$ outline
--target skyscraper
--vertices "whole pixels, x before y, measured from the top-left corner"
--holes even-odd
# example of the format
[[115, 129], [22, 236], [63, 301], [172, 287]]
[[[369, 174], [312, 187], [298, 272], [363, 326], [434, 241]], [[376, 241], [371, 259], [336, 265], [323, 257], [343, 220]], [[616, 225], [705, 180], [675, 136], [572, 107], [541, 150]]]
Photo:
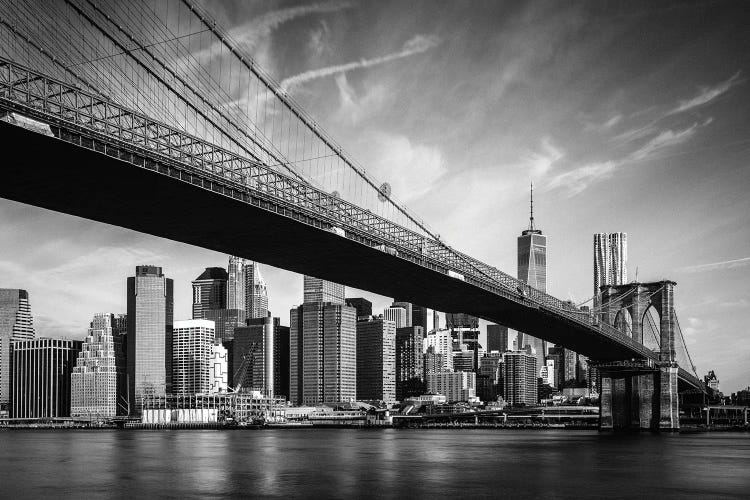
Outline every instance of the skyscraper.
[[274, 395], [281, 396], [290, 399], [290, 328], [280, 324], [280, 318], [274, 316], [273, 320], [274, 334], [274, 353], [273, 357], [274, 391]]
[[117, 415], [118, 394], [117, 389], [118, 376], [116, 362], [116, 357], [111, 314], [96, 314], [91, 323], [71, 376], [71, 416], [82, 416], [93, 415], [105, 417], [113, 417]]
[[268, 316], [268, 296], [267, 285], [261, 274], [258, 263], [251, 261], [246, 261], [244, 266], [245, 274], [245, 306], [247, 319], [260, 318], [264, 318]]
[[384, 319], [395, 322], [396, 328], [401, 328], [409, 326], [408, 321], [408, 313], [406, 309], [402, 307], [392, 306], [384, 310]]
[[10, 414], [12, 418], [49, 418], [70, 416], [71, 406], [71, 375], [79, 353], [82, 348], [82, 341], [60, 339], [39, 338], [31, 340], [13, 340], [11, 403], [11, 410]]
[[30, 340], [34, 338], [34, 331], [28, 292], [20, 289], [0, 289], [0, 416], [8, 416], [10, 411], [11, 387], [11, 342], [15, 340]]
[[508, 348], [508, 328], [504, 326], [495, 324], [489, 324], [487, 327], [487, 342], [486, 351], [489, 352], [494, 351], [505, 352]]
[[226, 308], [227, 300], [227, 289], [228, 275], [226, 270], [220, 267], [208, 267], [192, 282], [193, 294], [192, 319], [206, 319], [206, 312], [210, 310], [218, 310]]
[[381, 318], [360, 318], [356, 325], [356, 385], [357, 389], [356, 396], [358, 400], [371, 400], [394, 401], [396, 397], [396, 329], [395, 322]]
[[345, 302], [347, 306], [354, 307], [357, 311], [357, 318], [363, 317], [372, 316], [372, 304], [369, 300], [362, 298], [346, 298]]
[[461, 328], [476, 329], [479, 325], [479, 321], [477, 317], [464, 313], [445, 313], [446, 321], [446, 328], [451, 329], [457, 328]]
[[511, 351], [503, 354], [503, 380], [504, 388], [503, 392], [505, 400], [512, 405], [535, 405], [537, 402], [537, 393], [538, 387], [537, 378], [539, 374], [536, 363], [536, 357], [531, 355], [524, 351]]
[[341, 304], [345, 304], [345, 289], [344, 285], [339, 284], [310, 276], [305, 275], [303, 281], [303, 303], [326, 302]]
[[[547, 292], [547, 240], [540, 229], [536, 229], [534, 225], [533, 206], [533, 183], [531, 189], [529, 227], [517, 238], [518, 260], [518, 279], [536, 289], [543, 292]], [[521, 349], [527, 345], [531, 346], [537, 359], [537, 367], [544, 365], [544, 360], [547, 353], [546, 341], [529, 336], [518, 331], [518, 348]]]
[[600, 292], [600, 287], [606, 285], [618, 285], [627, 283], [627, 233], [621, 232], [614, 233], [600, 233], [594, 234], [594, 296], [597, 298]]
[[246, 292], [245, 271], [246, 263], [245, 259], [230, 255], [227, 270], [228, 279], [227, 292], [227, 309], [246, 310]]
[[404, 301], [394, 301], [391, 306], [391, 308], [397, 308], [399, 307], [405, 309], [405, 323], [398, 328], [412, 326], [413, 318], [412, 314], [413, 312], [413, 307], [412, 303]]
[[161, 267], [147, 265], [137, 266], [135, 276], [127, 279], [127, 357], [130, 407], [132, 413], [140, 413], [139, 403], [142, 397], [151, 396], [162, 396], [172, 392], [172, 345], [173, 323], [173, 280], [165, 277]]
[[356, 309], [339, 303], [310, 302], [290, 311], [290, 397], [294, 404], [316, 404], [324, 402], [338, 402], [356, 399]]
[[226, 347], [217, 341], [214, 341], [211, 347], [210, 374], [209, 376], [210, 392], [215, 393], [227, 392], [230, 383], [228, 369], [228, 361], [229, 357]]
[[175, 321], [173, 329], [172, 366], [172, 393], [186, 395], [211, 392], [212, 384], [212, 368], [211, 364], [215, 330], [215, 325], [213, 321], [202, 319]]
[[420, 325], [396, 329], [396, 399], [402, 401], [407, 397], [420, 395], [425, 392], [424, 375], [423, 342], [424, 330]]
[[[256, 390], [270, 395], [274, 393], [275, 378], [274, 373], [274, 341], [275, 335], [274, 318], [267, 316], [263, 318], [253, 318], [247, 320], [247, 326], [236, 328], [233, 347], [233, 360], [235, 373], [233, 386], [236, 387], [242, 381], [242, 388]], [[241, 369], [243, 362], [246, 369]]]

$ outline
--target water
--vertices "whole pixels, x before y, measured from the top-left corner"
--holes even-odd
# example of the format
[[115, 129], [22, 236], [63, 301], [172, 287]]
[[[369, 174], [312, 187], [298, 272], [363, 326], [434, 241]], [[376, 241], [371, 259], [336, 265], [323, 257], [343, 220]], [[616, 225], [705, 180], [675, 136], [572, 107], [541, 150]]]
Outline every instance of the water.
[[136, 498], [299, 497], [334, 498], [380, 497], [385, 498], [423, 497], [622, 498], [646, 497], [675, 498], [697, 497], [750, 498], [750, 433], [729, 433], [666, 435], [615, 435], [586, 431], [389, 430], [300, 429], [296, 430], [176, 431], [56, 431], [44, 430], [0, 431], [0, 498], [89, 498], [93, 497]]

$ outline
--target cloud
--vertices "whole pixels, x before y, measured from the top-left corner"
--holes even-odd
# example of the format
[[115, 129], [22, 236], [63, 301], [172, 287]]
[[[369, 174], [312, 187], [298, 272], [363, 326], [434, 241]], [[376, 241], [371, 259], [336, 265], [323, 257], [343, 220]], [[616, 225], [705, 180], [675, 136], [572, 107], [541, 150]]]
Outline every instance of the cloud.
[[697, 265], [681, 268], [680, 271], [691, 274], [712, 271], [719, 271], [744, 267], [750, 265], [750, 257], [745, 257], [743, 258], [717, 262], [706, 264]]
[[728, 91], [735, 85], [740, 83], [739, 77], [740, 73], [738, 70], [731, 78], [712, 87], [703, 87], [698, 95], [690, 99], [686, 100], [680, 101], [677, 106], [668, 112], [667, 116], [687, 111], [708, 103], [712, 101]]
[[320, 56], [324, 53], [330, 50], [330, 46], [327, 40], [330, 36], [330, 30], [325, 20], [321, 20], [318, 28], [311, 31], [310, 34], [310, 38], [308, 42], [308, 49], [312, 54], [314, 56]]
[[405, 43], [400, 51], [371, 59], [363, 59], [345, 64], [326, 67], [308, 71], [285, 79], [281, 82], [280, 86], [283, 90], [287, 91], [294, 87], [309, 81], [340, 73], [344, 73], [351, 70], [361, 68], [366, 68], [382, 64], [399, 59], [422, 53], [435, 47], [440, 43], [440, 39], [436, 36], [430, 35], [416, 35]]
[[233, 29], [232, 34], [239, 37], [238, 41], [246, 44], [251, 48], [256, 46], [282, 24], [303, 16], [319, 13], [326, 13], [337, 12], [351, 7], [350, 2], [332, 1], [334, 2], [317, 3], [301, 6], [290, 7], [269, 12], [262, 15], [245, 27]]
[[605, 131], [610, 129], [622, 121], [623, 116], [620, 114], [616, 114], [603, 123], [597, 123], [589, 121], [584, 121], [584, 131], [588, 132], [593, 131]]
[[527, 155], [525, 159], [525, 162], [531, 170], [533, 177], [538, 178], [543, 176], [552, 168], [555, 163], [564, 157], [564, 152], [560, 149], [554, 146], [550, 138], [546, 136], [542, 141], [542, 151], [534, 152]]
[[[635, 161], [643, 160], [657, 151], [664, 148], [681, 143], [693, 136], [699, 124], [695, 123], [686, 129], [676, 131], [670, 130], [666, 130], [661, 132], [635, 151], [628, 155], [628, 160]], [[704, 125], [707, 125], [712, 120], [708, 120]]]
[[613, 161], [603, 161], [605, 162], [590, 163], [556, 176], [547, 184], [547, 189], [567, 188], [569, 196], [574, 196], [585, 190], [591, 184], [600, 180], [611, 176], [620, 163]]

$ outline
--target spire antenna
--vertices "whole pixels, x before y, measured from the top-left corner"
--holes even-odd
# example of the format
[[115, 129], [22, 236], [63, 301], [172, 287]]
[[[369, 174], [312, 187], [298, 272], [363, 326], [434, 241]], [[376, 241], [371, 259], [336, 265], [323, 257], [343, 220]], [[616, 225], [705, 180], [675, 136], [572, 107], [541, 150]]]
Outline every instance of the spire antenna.
[[534, 230], [534, 225], [533, 204], [533, 182], [532, 180], [530, 187], [530, 221], [529, 228], [530, 230]]

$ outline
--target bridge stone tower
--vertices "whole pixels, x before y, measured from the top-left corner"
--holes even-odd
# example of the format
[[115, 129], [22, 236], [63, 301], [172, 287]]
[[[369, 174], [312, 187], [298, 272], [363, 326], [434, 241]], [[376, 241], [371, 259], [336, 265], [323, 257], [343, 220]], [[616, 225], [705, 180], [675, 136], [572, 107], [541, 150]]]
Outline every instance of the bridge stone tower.
[[646, 359], [625, 360], [617, 362], [601, 362], [597, 364], [601, 377], [600, 414], [600, 429], [633, 429], [674, 431], [679, 430], [678, 381], [678, 367], [675, 357], [674, 281], [665, 280], [651, 283], [632, 283], [614, 286], [606, 285], [602, 287], [601, 320], [619, 330], [623, 334], [639, 344], [644, 344], [643, 328], [649, 308], [653, 307], [659, 317], [658, 360]]

